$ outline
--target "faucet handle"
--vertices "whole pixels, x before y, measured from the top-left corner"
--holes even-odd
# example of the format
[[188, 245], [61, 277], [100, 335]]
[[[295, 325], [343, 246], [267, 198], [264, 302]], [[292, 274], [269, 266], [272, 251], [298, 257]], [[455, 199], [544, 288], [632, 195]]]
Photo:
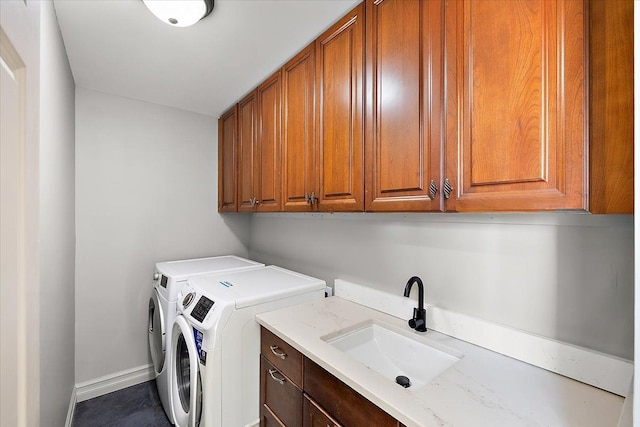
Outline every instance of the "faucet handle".
[[427, 332], [426, 323], [426, 310], [424, 309], [420, 310], [419, 308], [414, 308], [413, 318], [408, 321], [409, 326], [413, 329], [419, 332]]
[[426, 331], [426, 328], [424, 324], [424, 320], [420, 319], [411, 319], [407, 322], [411, 328], [421, 332]]

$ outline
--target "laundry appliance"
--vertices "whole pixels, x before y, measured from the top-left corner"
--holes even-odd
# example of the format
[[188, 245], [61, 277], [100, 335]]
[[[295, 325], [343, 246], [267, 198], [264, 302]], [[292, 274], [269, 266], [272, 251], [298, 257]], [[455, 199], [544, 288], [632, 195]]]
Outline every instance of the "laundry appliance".
[[222, 256], [157, 263], [155, 267], [153, 292], [149, 302], [148, 323], [148, 341], [155, 372], [157, 386], [161, 402], [169, 420], [175, 424], [174, 416], [171, 411], [170, 397], [169, 376], [171, 361], [170, 353], [171, 343], [171, 327], [175, 319], [178, 294], [181, 288], [185, 286], [189, 277], [217, 272], [229, 272], [254, 269], [264, 267], [263, 264], [236, 256], [229, 255]]
[[172, 328], [171, 401], [177, 427], [240, 427], [255, 426], [259, 424], [260, 328], [255, 319], [256, 314], [301, 303], [322, 299], [325, 291], [325, 281], [274, 266], [259, 269], [226, 274], [191, 278], [181, 292], [178, 305], [179, 314], [176, 318]]

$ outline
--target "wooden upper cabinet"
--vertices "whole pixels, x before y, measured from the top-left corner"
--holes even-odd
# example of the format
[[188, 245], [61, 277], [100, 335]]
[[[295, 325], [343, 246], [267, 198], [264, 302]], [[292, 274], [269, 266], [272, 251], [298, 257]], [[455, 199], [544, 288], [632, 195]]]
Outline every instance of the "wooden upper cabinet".
[[315, 178], [316, 173], [314, 121], [315, 91], [315, 50], [313, 42], [283, 66], [282, 71], [282, 200], [283, 211], [308, 211], [314, 209], [315, 204], [308, 203], [308, 199], [314, 192], [317, 197]]
[[219, 119], [219, 211], [332, 211], [471, 212], [585, 210], [594, 213], [633, 214], [633, 0], [365, 0], [284, 65], [278, 72]]
[[238, 212], [250, 212], [254, 211], [254, 198], [257, 197], [257, 189], [255, 188], [256, 174], [256, 169], [254, 152], [256, 151], [257, 141], [257, 101], [256, 93], [254, 90], [238, 103]]
[[257, 190], [256, 211], [279, 211], [281, 207], [281, 75], [279, 71], [259, 85], [257, 90], [258, 108], [258, 146], [256, 152], [256, 159], [254, 167], [256, 168], [256, 179], [255, 186]]
[[[395, 0], [366, 0], [366, 114], [365, 119], [366, 163], [366, 211], [439, 211], [443, 207], [439, 195], [441, 176], [441, 156], [443, 140], [442, 112], [443, 86], [444, 1]], [[433, 180], [435, 192], [430, 195], [430, 184]]]
[[584, 2], [580, 0], [450, 0], [446, 2], [447, 114], [446, 178], [450, 181], [453, 191], [446, 203], [446, 210], [469, 211], [525, 211], [587, 208], [587, 171], [585, 72], [585, 17]]
[[218, 212], [237, 212], [237, 195], [236, 188], [237, 166], [237, 104], [222, 114], [218, 121]]
[[280, 73], [278, 72], [265, 81], [255, 90], [243, 98], [238, 105], [238, 150], [239, 154], [238, 179], [238, 212], [280, 211], [281, 205], [281, 175], [280, 171], [281, 141], [281, 96]]
[[634, 179], [633, 174], [634, 97], [633, 93], [634, 77], [633, 14], [634, 1], [630, 0], [617, 0], [599, 1], [595, 0], [590, 2], [589, 19], [590, 24], [589, 73], [590, 80], [589, 145], [590, 171], [589, 189], [590, 199], [589, 210], [593, 213], [633, 214]]
[[316, 116], [318, 173], [317, 186], [319, 209], [323, 211], [364, 211], [364, 149], [363, 118], [364, 95], [363, 88], [364, 44], [364, 6], [360, 4], [320, 36], [315, 42], [316, 60]]

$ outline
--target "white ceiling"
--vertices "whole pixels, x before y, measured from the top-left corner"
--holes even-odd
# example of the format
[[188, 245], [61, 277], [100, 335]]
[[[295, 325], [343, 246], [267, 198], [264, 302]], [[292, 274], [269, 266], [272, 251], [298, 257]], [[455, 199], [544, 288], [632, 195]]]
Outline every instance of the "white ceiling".
[[160, 21], [146, 8], [141, 0], [53, 0], [76, 85], [80, 87], [218, 117], [227, 108], [276, 70], [288, 59], [359, 2], [361, 0], [216, 0], [212, 14], [193, 26], [185, 28], [172, 27]]

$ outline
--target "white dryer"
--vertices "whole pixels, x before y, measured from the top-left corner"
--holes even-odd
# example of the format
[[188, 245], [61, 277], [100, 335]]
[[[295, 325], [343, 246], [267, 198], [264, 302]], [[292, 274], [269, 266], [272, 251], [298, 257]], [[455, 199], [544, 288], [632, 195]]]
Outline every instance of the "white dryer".
[[171, 328], [177, 313], [176, 304], [179, 291], [185, 286], [189, 277], [217, 272], [228, 272], [246, 270], [264, 267], [263, 264], [235, 256], [224, 256], [157, 263], [155, 267], [154, 284], [152, 295], [149, 302], [148, 323], [148, 341], [156, 377], [156, 382], [161, 402], [169, 420], [175, 424], [174, 416], [171, 411], [169, 379], [169, 365], [171, 365], [170, 351], [171, 345], [171, 330], [166, 328]]
[[172, 337], [171, 400], [176, 419], [176, 425], [180, 427], [232, 427], [255, 426], [259, 424], [259, 378], [260, 330], [255, 318], [256, 314], [292, 305], [324, 298], [325, 281], [273, 266], [269, 266], [261, 269], [220, 275], [204, 276], [189, 279], [178, 305], [179, 314], [176, 318], [172, 328]]

